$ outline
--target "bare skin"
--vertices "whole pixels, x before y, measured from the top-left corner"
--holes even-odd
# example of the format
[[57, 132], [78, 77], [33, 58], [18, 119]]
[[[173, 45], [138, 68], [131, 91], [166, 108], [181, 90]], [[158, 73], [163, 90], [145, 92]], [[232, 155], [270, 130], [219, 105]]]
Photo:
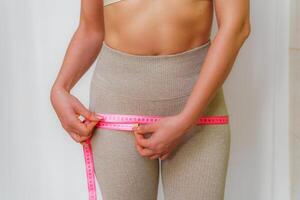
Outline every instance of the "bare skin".
[[[99, 119], [76, 99], [70, 92], [73, 87], [94, 62], [101, 48], [103, 40], [112, 48], [133, 54], [148, 55], [160, 55], [181, 52], [205, 43], [210, 39], [213, 12], [215, 11], [217, 17], [218, 31], [210, 46], [197, 81], [189, 98], [183, 110], [176, 115], [164, 117], [152, 124], [141, 125], [133, 130], [136, 140], [136, 148], [140, 155], [155, 159], [159, 158], [163, 160], [167, 158], [178, 145], [186, 132], [195, 124], [219, 87], [223, 84], [230, 72], [239, 50], [250, 33], [249, 10], [249, 0], [188, 0], [182, 1], [168, 0], [164, 1], [154, 0], [123, 0], [104, 7], [102, 0], [81, 0], [81, 8], [80, 23], [70, 43], [60, 70], [51, 90], [51, 102], [64, 128], [76, 142], [82, 143], [92, 136], [92, 131]], [[91, 122], [84, 124], [78, 118], [79, 114]], [[151, 137], [144, 137], [144, 133], [152, 133]]]

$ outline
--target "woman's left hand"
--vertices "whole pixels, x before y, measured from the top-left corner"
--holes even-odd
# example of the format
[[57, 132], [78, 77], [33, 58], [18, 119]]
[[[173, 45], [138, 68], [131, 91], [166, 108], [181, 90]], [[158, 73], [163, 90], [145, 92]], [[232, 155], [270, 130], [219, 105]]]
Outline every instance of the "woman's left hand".
[[[181, 141], [184, 135], [190, 127], [179, 115], [170, 116], [162, 117], [157, 121], [153, 123], [149, 124], [142, 124], [132, 129], [134, 133], [136, 140], [136, 147], [140, 155], [149, 157], [151, 159], [157, 159], [159, 156], [161, 160], [166, 159], [177, 146]], [[143, 136], [150, 134], [148, 133], [152, 133], [150, 137], [145, 137]]]

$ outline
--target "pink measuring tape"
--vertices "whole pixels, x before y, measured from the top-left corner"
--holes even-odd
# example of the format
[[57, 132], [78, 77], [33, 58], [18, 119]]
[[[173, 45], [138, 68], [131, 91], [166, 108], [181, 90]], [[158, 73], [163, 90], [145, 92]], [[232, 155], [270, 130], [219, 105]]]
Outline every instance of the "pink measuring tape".
[[[102, 114], [98, 113], [97, 115], [104, 117], [96, 125], [97, 129], [98, 128], [110, 129], [115, 130], [132, 131], [132, 128], [137, 124], [146, 124], [153, 123], [157, 121], [162, 117], [158, 116], [148, 116], [136, 115], [114, 114]], [[92, 152], [92, 148], [90, 140], [86, 140], [87, 146], [83, 146], [83, 150], [84, 154], [86, 170], [87, 182], [88, 186], [89, 200], [97, 200], [95, 177], [94, 164]], [[197, 121], [196, 125], [224, 124], [228, 124], [229, 120], [228, 114], [221, 116], [208, 116], [202, 117]], [[87, 120], [83, 120], [84, 123]]]

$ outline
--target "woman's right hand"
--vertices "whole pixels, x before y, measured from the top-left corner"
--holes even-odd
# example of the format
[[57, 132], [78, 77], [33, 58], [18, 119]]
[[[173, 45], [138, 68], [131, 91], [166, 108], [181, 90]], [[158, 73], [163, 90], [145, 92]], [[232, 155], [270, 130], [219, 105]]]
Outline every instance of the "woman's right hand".
[[[94, 128], [97, 123], [101, 118], [96, 116], [95, 113], [90, 111], [86, 108], [82, 104], [75, 96], [71, 95], [68, 91], [63, 88], [55, 87], [55, 86], [51, 89], [51, 93], [50, 97], [52, 105], [60, 121], [62, 126], [69, 134], [73, 139], [75, 141], [85, 146], [85, 141], [91, 137]], [[84, 124], [79, 118], [79, 116], [82, 116], [87, 120]]]

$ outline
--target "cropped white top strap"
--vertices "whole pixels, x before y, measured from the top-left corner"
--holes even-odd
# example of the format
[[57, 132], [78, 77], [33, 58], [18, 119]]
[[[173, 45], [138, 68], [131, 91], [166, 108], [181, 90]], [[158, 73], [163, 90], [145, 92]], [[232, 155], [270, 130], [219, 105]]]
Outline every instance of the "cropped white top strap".
[[117, 2], [122, 0], [103, 0], [103, 6], [107, 6], [107, 5]]

